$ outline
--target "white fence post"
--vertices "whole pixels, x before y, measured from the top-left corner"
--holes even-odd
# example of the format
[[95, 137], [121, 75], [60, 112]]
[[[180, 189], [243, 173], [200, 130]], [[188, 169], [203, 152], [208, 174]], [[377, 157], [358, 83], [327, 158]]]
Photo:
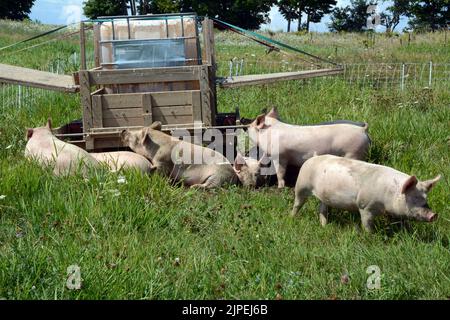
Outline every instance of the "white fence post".
[[432, 61], [430, 61], [429, 66], [429, 81], [428, 85], [430, 89], [432, 85], [432, 71], [433, 65]]
[[404, 88], [405, 72], [405, 65], [406, 64], [402, 63], [401, 76], [401, 89], [403, 92]]

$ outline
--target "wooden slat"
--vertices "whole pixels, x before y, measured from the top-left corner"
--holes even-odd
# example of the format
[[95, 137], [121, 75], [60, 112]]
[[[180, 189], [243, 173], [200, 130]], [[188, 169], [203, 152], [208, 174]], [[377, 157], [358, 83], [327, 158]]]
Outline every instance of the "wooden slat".
[[[192, 105], [192, 93], [195, 92], [199, 93], [199, 91], [192, 91], [182, 91], [160, 92], [151, 92], [151, 101], [152, 107], [160, 107], [178, 105]], [[103, 103], [104, 109], [108, 109], [123, 108], [125, 107], [130, 108], [134, 107], [138, 108], [142, 108], [142, 95], [145, 93], [129, 93], [125, 94], [109, 94], [103, 95]]]
[[[188, 116], [186, 115], [192, 116], [192, 106], [174, 106], [170, 107], [152, 107], [152, 116], [158, 118], [170, 116], [178, 117], [181, 116]], [[103, 109], [103, 119], [123, 118], [126, 117], [134, 118], [141, 117], [145, 114], [142, 108], [125, 108], [121, 109]]]
[[96, 150], [100, 149], [111, 148], [116, 148], [125, 147], [123, 144], [121, 139], [120, 136], [118, 137], [99, 138], [95, 138], [94, 143], [95, 148]]
[[202, 105], [201, 96], [201, 92], [199, 91], [193, 91], [191, 96], [192, 104], [192, 112], [194, 121], [199, 122], [203, 122], [202, 119], [202, 108], [201, 110]]
[[[136, 130], [140, 130], [144, 126], [140, 125], [141, 126], [134, 126], [114, 127], [94, 128], [90, 130], [90, 135], [96, 137], [108, 137], [112, 136], [116, 137], [120, 137], [120, 133], [125, 129]], [[179, 129], [185, 129], [191, 131], [199, 127], [194, 127], [192, 122], [188, 122], [183, 124], [178, 124], [162, 125], [162, 131], [167, 131]], [[216, 129], [220, 130], [241, 128], [243, 129], [248, 128], [248, 125], [237, 125], [235, 126], [218, 126], [206, 127], [204, 126], [199, 129], [203, 130], [208, 129]]]
[[79, 91], [79, 86], [75, 85], [73, 77], [68, 75], [62, 75], [26, 68], [2, 64], [0, 64], [0, 83], [8, 83], [26, 86], [70, 93], [74, 93]]
[[143, 69], [131, 69], [109, 70], [98, 70], [90, 72], [90, 77], [91, 83], [95, 85], [106, 84], [127, 84], [160, 82], [187, 81], [198, 80], [200, 73], [200, 66], [183, 66], [181, 67], [149, 68]]
[[92, 103], [93, 123], [93, 127], [103, 127], [103, 116], [102, 97], [99, 95], [92, 95]]
[[132, 108], [140, 108], [142, 111], [142, 94], [106, 94], [102, 95], [103, 105], [103, 109]]
[[266, 84], [289, 80], [297, 80], [317, 77], [334, 75], [342, 73], [344, 69], [322, 69], [320, 70], [310, 70], [294, 72], [288, 72], [254, 75], [236, 76], [231, 79], [229, 78], [224, 78], [219, 82], [219, 86], [223, 88], [229, 88], [253, 85]]
[[142, 97], [142, 108], [144, 124], [145, 126], [149, 126], [153, 122], [152, 109], [152, 102], [151, 95], [149, 94], [143, 94]]
[[[121, 118], [107, 119], [103, 119], [103, 123], [104, 127], [119, 127], [140, 126], [144, 126], [144, 121], [142, 116], [138, 117], [131, 117]], [[164, 124], [170, 123], [171, 124], [182, 124], [191, 123], [191, 125], [193, 121], [192, 119], [192, 115], [186, 115], [176, 116], [170, 115], [162, 116], [158, 116], [153, 112], [153, 121], [160, 121]]]

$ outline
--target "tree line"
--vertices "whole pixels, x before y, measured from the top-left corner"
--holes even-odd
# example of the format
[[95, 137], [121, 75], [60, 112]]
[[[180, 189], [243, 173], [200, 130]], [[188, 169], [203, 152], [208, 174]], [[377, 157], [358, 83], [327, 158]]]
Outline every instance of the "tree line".
[[[450, 27], [450, 0], [431, 0], [427, 1], [415, 0], [379, 0], [350, 0], [349, 4], [343, 7], [336, 7], [337, 0], [84, 0], [83, 5], [84, 14], [91, 19], [99, 16], [137, 14], [155, 14], [181, 12], [195, 12], [199, 15], [217, 18], [246, 29], [258, 29], [262, 24], [270, 22], [269, 14], [272, 7], [277, 6], [280, 12], [287, 21], [287, 32], [291, 31], [291, 22], [297, 22], [297, 31], [309, 31], [310, 23], [317, 23], [326, 15], [330, 15], [330, 22], [328, 26], [331, 31], [337, 31], [360, 32], [368, 29], [368, 25], [380, 24], [386, 27], [387, 32], [395, 31], [402, 17], [408, 17], [408, 27], [415, 30], [436, 30]], [[35, 0], [0, 0], [0, 19], [24, 20], [28, 18]], [[376, 15], [371, 8], [381, 2], [385, 2], [388, 7], [382, 12]]]

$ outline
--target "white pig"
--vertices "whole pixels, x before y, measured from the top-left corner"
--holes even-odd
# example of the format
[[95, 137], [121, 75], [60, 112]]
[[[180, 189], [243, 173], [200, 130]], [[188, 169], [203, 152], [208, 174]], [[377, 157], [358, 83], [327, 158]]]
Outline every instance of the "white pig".
[[261, 175], [261, 169], [262, 167], [261, 162], [264, 161], [264, 157], [259, 160], [255, 159], [251, 157], [245, 157], [238, 153], [235, 159], [234, 163], [233, 168], [242, 185], [246, 186], [257, 187], [262, 185], [265, 181], [265, 175]]
[[281, 188], [285, 186], [285, 174], [288, 165], [299, 167], [316, 152], [318, 155], [325, 154], [330, 154], [349, 158], [362, 160], [366, 158], [370, 143], [370, 139], [367, 133], [368, 126], [366, 122], [363, 127], [343, 121], [329, 124], [310, 125], [306, 126], [292, 125], [281, 122], [275, 109], [273, 109], [267, 114], [261, 114], [251, 123], [248, 130], [250, 138], [266, 155], [272, 159], [275, 169], [278, 181], [278, 187]]
[[[181, 181], [186, 185], [191, 187], [210, 188], [218, 187], [226, 183], [237, 183], [237, 178], [231, 164], [223, 155], [214, 150], [190, 143], [186, 141], [182, 141], [162, 132], [160, 122], [155, 122], [150, 126], [137, 131], [123, 130], [121, 134], [122, 140], [124, 144], [129, 146], [134, 152], [144, 156], [152, 162], [156, 170], [168, 176], [176, 181]], [[199, 163], [194, 160], [200, 160]]]
[[104, 164], [112, 171], [115, 172], [119, 171], [123, 169], [136, 169], [144, 173], [151, 173], [152, 169], [152, 165], [150, 161], [145, 157], [134, 152], [126, 151], [116, 151], [114, 152], [90, 153], [90, 155], [96, 159], [99, 163]]
[[369, 163], [362, 161], [328, 155], [322, 155], [311, 158], [304, 163], [300, 170], [295, 188], [295, 202], [291, 215], [294, 216], [306, 201], [310, 195], [316, 196], [321, 202], [319, 215], [322, 226], [327, 223], [327, 206], [350, 211], [359, 211], [363, 227], [369, 232], [373, 231], [373, 221], [376, 216], [385, 214], [400, 218], [407, 218], [419, 221], [431, 222], [437, 219], [437, 215], [429, 207], [427, 203], [427, 194], [440, 178], [439, 174], [434, 180], [418, 181], [416, 177], [401, 172], [389, 167]]
[[27, 143], [25, 149], [25, 158], [34, 159], [43, 166], [52, 166], [54, 174], [59, 175], [70, 174], [79, 169], [85, 173], [88, 167], [95, 167], [99, 165], [96, 159], [93, 158], [88, 152], [77, 146], [63, 141], [54, 136], [51, 130], [51, 120], [48, 118], [47, 126], [30, 129], [27, 129], [26, 135]]

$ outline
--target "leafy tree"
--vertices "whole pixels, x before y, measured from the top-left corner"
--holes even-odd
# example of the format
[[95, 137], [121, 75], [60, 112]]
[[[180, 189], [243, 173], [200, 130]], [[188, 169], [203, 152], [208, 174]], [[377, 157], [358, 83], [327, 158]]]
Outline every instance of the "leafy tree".
[[298, 11], [297, 4], [297, 0], [279, 0], [277, 4], [278, 7], [280, 12], [287, 21], [288, 23], [287, 28], [287, 32], [291, 32], [291, 21], [298, 19], [299, 14]]
[[316, 23], [320, 22], [323, 16], [332, 12], [332, 8], [336, 5], [337, 1], [335, 0], [324, 0], [320, 1], [308, 0], [304, 7], [304, 11], [307, 17], [306, 26], [306, 30], [309, 31], [310, 22]]
[[442, 28], [446, 28], [450, 22], [450, 0], [437, 0], [421, 1], [415, 0], [413, 1], [409, 1], [409, 6], [408, 15], [411, 19], [410, 18], [409, 24], [412, 28], [417, 29], [426, 29], [437, 30]]
[[[290, 30], [290, 26], [291, 20], [298, 19], [298, 25], [297, 30], [300, 31], [304, 25], [304, 27], [309, 31], [310, 22], [320, 22], [323, 16], [331, 12], [331, 8], [336, 5], [337, 0], [323, 0], [319, 1], [315, 0], [281, 0], [277, 3], [281, 14], [285, 17], [288, 22], [288, 33]], [[302, 15], [305, 14], [307, 18], [306, 22], [303, 26], [302, 22]]]
[[[195, 12], [200, 15], [206, 15], [220, 19], [247, 29], [257, 29], [263, 23], [269, 22], [269, 13], [272, 6], [277, 0], [221, 0], [217, 1], [213, 0], [136, 0], [138, 14], [161, 13], [188, 12]], [[127, 15], [127, 7], [131, 7], [132, 0], [87, 0], [84, 4], [84, 12], [87, 17], [94, 18], [103, 15]]]
[[0, 19], [22, 20], [27, 19], [35, 0], [0, 0]]
[[359, 32], [365, 30], [367, 26], [367, 20], [370, 16], [370, 12], [368, 12], [368, 6], [377, 4], [372, 0], [351, 0], [350, 5], [342, 8], [335, 8], [332, 12], [331, 18], [331, 22], [329, 25], [330, 30], [340, 32], [340, 31], [355, 32]]
[[269, 22], [269, 13], [272, 6], [277, 1], [273, 0], [210, 0], [181, 0], [181, 10], [184, 12], [195, 12], [200, 15], [206, 15], [217, 18], [246, 29], [258, 29], [261, 24]]
[[83, 7], [84, 13], [88, 18], [94, 19], [100, 16], [127, 15], [127, 0], [88, 0], [83, 3]]
[[138, 9], [139, 14], [147, 14], [152, 13], [154, 14], [173, 13], [179, 12], [181, 8], [181, 4], [182, 0], [151, 0], [153, 1], [147, 0], [137, 0], [139, 4]]
[[[391, 6], [387, 7], [386, 11], [382, 12], [380, 15], [381, 20], [381, 24], [386, 27], [386, 32], [388, 33], [393, 31], [398, 25], [400, 21], [401, 16], [407, 16], [409, 9], [409, 0], [394, 0]], [[384, 0], [385, 2], [388, 0]]]

